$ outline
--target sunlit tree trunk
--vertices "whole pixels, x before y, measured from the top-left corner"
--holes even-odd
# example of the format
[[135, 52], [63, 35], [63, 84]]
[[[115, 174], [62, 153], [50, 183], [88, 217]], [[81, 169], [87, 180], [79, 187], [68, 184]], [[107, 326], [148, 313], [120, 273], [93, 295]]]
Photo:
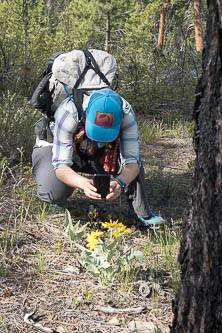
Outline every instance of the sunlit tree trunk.
[[184, 222], [183, 233], [179, 256], [179, 260], [181, 267], [181, 283], [176, 296], [173, 309], [174, 317], [171, 333], [222, 333], [222, 327], [222, 73], [221, 69], [222, 63], [221, 23], [222, 11], [221, 1], [208, 0], [208, 15], [206, 41], [206, 48], [203, 54], [203, 72], [202, 77], [197, 87], [194, 109], [195, 121], [195, 133], [194, 138], [196, 153], [196, 158], [193, 191], [192, 191], [190, 212]]
[[108, 7], [107, 6], [106, 17], [106, 25], [105, 42], [105, 49], [108, 53], [110, 50], [110, 43], [111, 29], [110, 12], [109, 3], [110, 5], [110, 0], [106, 0], [107, 5]]
[[105, 49], [108, 53], [110, 50], [110, 12], [108, 9], [106, 15], [106, 28], [105, 43]]
[[194, 21], [195, 31], [196, 49], [198, 51], [202, 51], [203, 45], [202, 29], [202, 25], [200, 9], [200, 0], [194, 0]]
[[161, 11], [160, 20], [159, 30], [158, 41], [158, 49], [162, 51], [163, 50], [164, 40], [165, 21], [165, 8], [166, 0], [162, 0], [163, 4]]

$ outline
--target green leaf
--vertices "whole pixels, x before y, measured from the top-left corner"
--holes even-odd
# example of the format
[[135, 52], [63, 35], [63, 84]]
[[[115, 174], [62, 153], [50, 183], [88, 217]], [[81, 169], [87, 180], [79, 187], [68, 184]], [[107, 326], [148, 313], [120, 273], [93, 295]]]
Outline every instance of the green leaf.
[[[72, 225], [72, 229], [74, 233], [77, 233], [78, 232], [79, 223], [80, 223], [80, 221], [78, 221], [74, 226]], [[73, 224], [71, 223], [71, 224]]]
[[105, 260], [107, 258], [108, 254], [107, 250], [106, 252], [106, 248], [105, 244], [98, 244], [95, 249], [92, 253], [93, 258], [94, 257], [98, 257], [102, 259], [99, 260]]
[[71, 242], [75, 242], [81, 239], [83, 236], [85, 232], [85, 230], [87, 226], [87, 224], [86, 224], [79, 228], [79, 225], [80, 221], [78, 221], [73, 227], [71, 215], [68, 209], [66, 209], [65, 212], [65, 221], [64, 225], [66, 229], [66, 233], [67, 233]]
[[74, 233], [71, 228], [68, 230], [68, 233], [70, 241], [75, 242], [76, 241], [78, 237], [77, 238], [77, 234]]
[[87, 270], [88, 271], [93, 274], [93, 275], [98, 276], [100, 272], [99, 271], [99, 270], [95, 265], [91, 264], [88, 264], [84, 265]]
[[[70, 225], [71, 217], [70, 213], [68, 209], [65, 209], [65, 221], [64, 225], [65, 229]], [[72, 225], [72, 222], [71, 223]]]
[[124, 266], [126, 266], [128, 263], [127, 257], [125, 256], [121, 256], [121, 255], [117, 258], [116, 263], [117, 265], [121, 267]]
[[92, 252], [79, 244], [76, 244], [76, 245], [79, 249], [83, 251], [83, 254], [85, 252], [91, 255]]
[[114, 239], [112, 243], [111, 243], [107, 246], [107, 250], [112, 251], [110, 250], [115, 249], [122, 239], [122, 236], [117, 237], [116, 239]]
[[142, 252], [137, 250], [135, 250], [133, 249], [130, 254], [129, 257], [128, 261], [129, 260], [130, 261], [134, 259], [138, 259], [143, 260], [144, 258], [144, 256]]
[[105, 270], [113, 268], [112, 267], [112, 265], [107, 262], [103, 262], [101, 266], [100, 265], [100, 269], [105, 269]]

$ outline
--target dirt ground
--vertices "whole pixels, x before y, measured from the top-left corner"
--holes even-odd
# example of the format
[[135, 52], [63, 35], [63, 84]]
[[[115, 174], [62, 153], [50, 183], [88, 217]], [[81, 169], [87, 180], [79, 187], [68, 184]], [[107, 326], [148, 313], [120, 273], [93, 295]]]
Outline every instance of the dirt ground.
[[[21, 176], [25, 193], [13, 199], [11, 192], [13, 177], [9, 175], [9, 181], [1, 188], [0, 225], [1, 240], [6, 233], [12, 234], [15, 230], [18, 236], [11, 249], [3, 253], [3, 244], [1, 249], [2, 253], [2, 268], [0, 278], [0, 333], [9, 333], [54, 332], [64, 333], [79, 332], [113, 333], [124, 332], [168, 332], [172, 319], [172, 301], [174, 297], [174, 291], [167, 271], [159, 271], [158, 288], [156, 298], [145, 290], [155, 281], [149, 274], [149, 264], [143, 268], [129, 289], [125, 290], [117, 283], [107, 287], [100, 285], [97, 280], [85, 271], [80, 262], [78, 253], [70, 248], [69, 241], [64, 232], [64, 212], [47, 212], [46, 217], [43, 216], [44, 211], [38, 208], [39, 203], [35, 196], [35, 185], [32, 181], [30, 176]], [[171, 223], [171, 232], [181, 227], [182, 220], [192, 187], [192, 171], [191, 167], [193, 156], [191, 139], [161, 138], [149, 144], [141, 141], [141, 150], [146, 176], [146, 187], [151, 207], [158, 212]], [[147, 240], [147, 230], [136, 228], [135, 221], [123, 220], [121, 213], [125, 206], [125, 198], [109, 204], [103, 202], [97, 207], [102, 219], [107, 217], [111, 212], [114, 219], [118, 218], [125, 223], [133, 225], [134, 233], [127, 240], [131, 246], [143, 246]], [[72, 198], [76, 199], [71, 214], [74, 223], [80, 220], [82, 224], [88, 221], [88, 209], [91, 202], [83, 197], [82, 193], [76, 191]], [[27, 202], [35, 202], [35, 219], [31, 213]], [[44, 264], [43, 272], [38, 271], [36, 264], [37, 259]], [[6, 263], [10, 267], [7, 272], [2, 269]], [[10, 258], [4, 259], [5, 253]], [[41, 253], [40, 258], [36, 253]]]

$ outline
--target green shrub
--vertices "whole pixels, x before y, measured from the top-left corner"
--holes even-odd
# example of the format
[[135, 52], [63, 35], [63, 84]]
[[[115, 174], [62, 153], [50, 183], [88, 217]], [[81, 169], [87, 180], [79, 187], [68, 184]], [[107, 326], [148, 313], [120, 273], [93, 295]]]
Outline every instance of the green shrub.
[[33, 109], [30, 105], [27, 99], [9, 91], [6, 91], [0, 94], [0, 121], [1, 127], [0, 136], [1, 148], [3, 152], [8, 158], [9, 162], [13, 162], [20, 159], [20, 154], [19, 150], [23, 152], [23, 158], [29, 158], [34, 142], [35, 138], [33, 129], [33, 125], [36, 120], [40, 117], [39, 112]]

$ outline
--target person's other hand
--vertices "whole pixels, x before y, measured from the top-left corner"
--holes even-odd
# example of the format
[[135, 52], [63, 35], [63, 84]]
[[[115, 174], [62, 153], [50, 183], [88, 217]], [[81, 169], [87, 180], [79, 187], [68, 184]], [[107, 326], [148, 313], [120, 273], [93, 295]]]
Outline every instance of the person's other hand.
[[122, 192], [120, 184], [116, 181], [115, 180], [111, 180], [110, 185], [110, 192], [106, 197], [107, 200], [115, 200], [117, 198], [121, 195], [121, 190]]
[[86, 179], [84, 182], [84, 184], [82, 184], [82, 188], [84, 192], [87, 197], [93, 199], [97, 199], [95, 200], [101, 199], [101, 196], [98, 192], [97, 194], [97, 190], [95, 186], [93, 185], [93, 181], [90, 179]]

